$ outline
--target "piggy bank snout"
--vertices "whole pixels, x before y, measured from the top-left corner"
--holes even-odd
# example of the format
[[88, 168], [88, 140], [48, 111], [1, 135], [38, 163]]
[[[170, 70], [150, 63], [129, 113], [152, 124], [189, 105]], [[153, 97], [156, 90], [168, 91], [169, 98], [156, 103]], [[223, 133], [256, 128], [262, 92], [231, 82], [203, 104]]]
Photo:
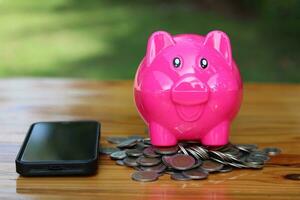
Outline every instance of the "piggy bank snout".
[[209, 91], [207, 85], [195, 77], [186, 77], [186, 78], [179, 80], [173, 87], [171, 93], [171, 97], [174, 103], [175, 103], [183, 105], [195, 105], [202, 104], [208, 101]]

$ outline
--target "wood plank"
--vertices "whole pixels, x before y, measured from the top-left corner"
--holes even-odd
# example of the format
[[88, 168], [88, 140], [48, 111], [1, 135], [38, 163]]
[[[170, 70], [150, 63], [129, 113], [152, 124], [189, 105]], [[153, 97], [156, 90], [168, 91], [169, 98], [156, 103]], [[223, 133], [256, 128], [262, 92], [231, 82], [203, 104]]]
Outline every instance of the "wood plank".
[[168, 175], [161, 176], [158, 182], [142, 183], [132, 181], [130, 177], [132, 169], [115, 165], [108, 157], [101, 156], [98, 175], [88, 177], [68, 177], [28, 178], [20, 177], [15, 171], [14, 160], [30, 124], [37, 121], [93, 119], [102, 122], [102, 145], [106, 146], [110, 145], [103, 139], [107, 136], [118, 135], [127, 136], [137, 134], [146, 136], [144, 124], [136, 112], [132, 97], [132, 81], [91, 81], [60, 79], [1, 79], [0, 84], [0, 122], [0, 199], [55, 199], [59, 198], [72, 199], [94, 198], [101, 199], [196, 199], [271, 199], [300, 199], [300, 181], [285, 179], [286, 174], [300, 173], [300, 85], [284, 84], [245, 84], [244, 91], [244, 99], [241, 111], [232, 126], [231, 142], [236, 143], [257, 143], [260, 147], [275, 146], [282, 149], [282, 154], [271, 159], [263, 170], [235, 170], [229, 173], [210, 175], [208, 180], [182, 182], [172, 181]]

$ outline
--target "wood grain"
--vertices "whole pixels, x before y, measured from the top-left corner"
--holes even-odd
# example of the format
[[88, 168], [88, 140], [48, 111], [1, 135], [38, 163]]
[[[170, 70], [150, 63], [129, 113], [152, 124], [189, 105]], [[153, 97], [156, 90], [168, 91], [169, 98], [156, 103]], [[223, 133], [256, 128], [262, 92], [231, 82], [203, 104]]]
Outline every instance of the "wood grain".
[[103, 139], [107, 136], [118, 135], [126, 136], [136, 134], [145, 136], [145, 126], [135, 110], [132, 97], [132, 81], [104, 81], [106, 82], [55, 79], [1, 79], [0, 84], [0, 175], [0, 199], [82, 199], [86, 198], [109, 199], [147, 199], [151, 200], [164, 199], [220, 199], [224, 200], [243, 199], [300, 199], [300, 181], [285, 179], [284, 175], [300, 173], [300, 85], [252, 84], [246, 84], [244, 88], [244, 99], [242, 109], [232, 126], [231, 142], [236, 143], [257, 143], [260, 147], [273, 146], [280, 147], [284, 153], [271, 159], [263, 170], [236, 170], [229, 173], [209, 175], [209, 180], [181, 182], [171, 181], [168, 175], [161, 176], [158, 182], [144, 183], [135, 182], [130, 179], [132, 169], [115, 165], [108, 157], [101, 156], [98, 175], [88, 177], [73, 177], [29, 178], [20, 177], [15, 171], [14, 160], [30, 124], [37, 121], [92, 119], [99, 120], [102, 124], [102, 146], [110, 145]]

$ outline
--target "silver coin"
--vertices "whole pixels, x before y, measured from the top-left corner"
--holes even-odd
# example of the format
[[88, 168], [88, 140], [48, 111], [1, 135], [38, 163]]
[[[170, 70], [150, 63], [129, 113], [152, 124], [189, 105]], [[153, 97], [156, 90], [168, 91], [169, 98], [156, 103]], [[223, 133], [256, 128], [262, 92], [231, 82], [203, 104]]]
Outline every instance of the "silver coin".
[[132, 174], [132, 179], [136, 181], [145, 182], [149, 182], [157, 180], [159, 176], [155, 171], [137, 171]]
[[111, 158], [117, 160], [121, 160], [125, 158], [126, 156], [126, 152], [124, 151], [117, 151], [115, 152], [114, 152], [111, 154], [110, 155]]
[[195, 151], [195, 154], [196, 152], [198, 156], [199, 155], [202, 159], [206, 160], [204, 159], [209, 159], [209, 157], [208, 150], [203, 148], [203, 147], [198, 146], [194, 145], [190, 147], [191, 149]]
[[227, 158], [229, 157], [225, 155], [227, 154], [224, 154], [224, 153], [217, 151], [212, 150], [209, 152], [210, 158], [211, 159], [215, 160], [213, 158], [217, 159], [218, 160], [225, 161], [223, 162], [230, 161], [232, 160]]
[[240, 160], [241, 155], [240, 154], [236, 155], [225, 154], [226, 158], [225, 156], [225, 160], [231, 162], [235, 162], [239, 163], [243, 161]]
[[111, 143], [114, 144], [118, 144], [126, 140], [128, 138], [126, 137], [119, 136], [116, 136], [112, 137], [106, 137], [106, 140]]
[[231, 145], [229, 142], [228, 144], [221, 146], [205, 146], [202, 148], [208, 149], [209, 151], [213, 150], [211, 151], [224, 151], [230, 147]]
[[181, 143], [179, 143], [178, 146], [181, 152], [186, 155], [189, 155], [186, 149], [185, 149], [183, 144]]
[[197, 160], [198, 159], [200, 159], [200, 157], [195, 150], [189, 148], [185, 149]]
[[135, 148], [141, 150], [142, 151], [146, 148], [150, 146], [150, 145], [144, 143], [140, 141], [136, 144]]
[[246, 160], [245, 165], [249, 168], [259, 169], [263, 168], [264, 164], [264, 160], [260, 159], [262, 158], [248, 157]]
[[215, 161], [224, 165], [229, 165], [229, 162], [222, 160], [216, 159], [218, 158], [211, 157], [211, 160]]
[[164, 164], [165, 165], [170, 168], [171, 166], [171, 164], [170, 164], [172, 156], [166, 156], [166, 155], [162, 157], [162, 161]]
[[219, 170], [219, 172], [224, 173], [231, 172], [233, 169], [231, 166], [225, 165]]
[[236, 168], [253, 168], [251, 166], [246, 163], [242, 164], [233, 162], [228, 162], [228, 166], [229, 165]]
[[245, 162], [247, 157], [248, 157], [249, 153], [247, 152], [242, 151], [241, 150], [242, 154], [239, 158], [240, 163], [241, 162]]
[[126, 139], [126, 140], [122, 142], [117, 145], [118, 148], [129, 148], [135, 146], [137, 142], [137, 139], [133, 138], [129, 139]]
[[248, 168], [257, 169], [262, 169], [264, 165], [265, 164], [259, 164], [251, 162], [246, 162], [248, 163], [245, 163]]
[[238, 144], [234, 146], [237, 146], [235, 147], [241, 150], [246, 152], [250, 152], [256, 150], [258, 148], [257, 145], [253, 144]]
[[116, 164], [119, 165], [124, 166], [125, 165], [123, 160], [116, 160]]
[[[260, 169], [264, 167], [265, 162], [269, 159], [269, 155], [275, 155], [281, 152], [276, 148], [270, 147], [266, 148], [262, 151], [258, 150], [256, 145], [249, 144], [235, 145], [229, 143], [223, 146], [213, 147], [201, 146], [201, 144], [193, 141], [183, 142], [174, 147], [155, 147], [151, 145], [151, 140], [148, 138], [143, 138], [140, 136], [131, 136], [117, 145], [122, 148], [122, 150], [114, 148], [103, 150], [108, 154], [115, 152], [111, 157], [113, 159], [117, 159], [116, 164], [128, 166], [142, 172], [155, 172], [157, 177], [166, 173], [171, 175], [171, 179], [176, 180], [205, 179], [208, 176], [209, 172], [228, 172], [233, 170], [233, 168], [243, 168]], [[148, 180], [141, 176], [133, 180], [144, 181]], [[122, 160], [124, 151], [128, 156]]]
[[155, 152], [153, 147], [151, 146], [148, 147], [143, 150], [143, 152], [144, 156], [152, 158], [157, 158], [161, 156], [162, 155], [158, 154]]
[[[252, 165], [262, 165], [262, 167], [265, 163], [268, 158], [269, 160], [269, 157], [264, 154], [258, 153], [255, 151], [254, 151], [250, 153], [246, 158], [244, 162], [247, 166], [251, 167]], [[251, 166], [249, 166], [250, 164]]]
[[196, 169], [192, 169], [185, 171], [182, 172], [183, 175], [192, 179], [198, 180], [202, 179], [206, 179], [208, 176], [208, 172], [204, 170], [203, 170], [200, 168], [194, 168]]
[[100, 153], [103, 154], [109, 155], [115, 152], [120, 151], [120, 149], [112, 147], [101, 147], [100, 149]]
[[259, 165], [263, 165], [264, 164], [264, 160], [262, 158], [258, 157], [247, 157], [246, 160], [247, 163], [258, 164]]
[[151, 143], [151, 139], [149, 138], [144, 138], [143, 140], [144, 144], [151, 145], [153, 145]]
[[137, 157], [137, 162], [139, 165], [147, 167], [148, 166], [153, 166], [157, 165], [161, 163], [161, 159], [157, 158], [152, 158], [141, 156], [138, 159]]
[[191, 168], [191, 169], [199, 167], [201, 164], [202, 166], [202, 160], [198, 159], [198, 161], [197, 159], [195, 163]]
[[130, 157], [126, 157], [123, 161], [126, 166], [133, 167], [138, 166], [138, 162], [137, 164], [136, 158]]
[[196, 162], [194, 158], [191, 156], [183, 154], [178, 154], [171, 156], [171, 157], [169, 161], [171, 162], [169, 163], [172, 168], [179, 170], [186, 170], [190, 169], [194, 166]]
[[164, 169], [165, 171], [167, 167], [163, 164], [162, 163], [155, 166], [146, 167], [142, 166], [141, 165], [140, 170], [145, 171], [154, 171], [158, 173], [160, 173], [164, 172]]
[[203, 161], [203, 162], [201, 166], [201, 168], [209, 172], [214, 172], [218, 171], [223, 168], [223, 164], [210, 160], [207, 160]]
[[237, 148], [231, 144], [228, 144], [226, 148], [219, 151], [221, 152], [228, 155], [237, 156], [239, 153], [240, 152], [238, 148]]
[[141, 156], [143, 153], [141, 150], [137, 149], [128, 149], [127, 148], [126, 153], [128, 156], [137, 157]]
[[171, 175], [171, 179], [178, 181], [186, 181], [191, 180], [191, 178], [186, 176], [182, 173], [178, 172], [180, 173], [172, 173]]
[[137, 141], [141, 141], [145, 138], [143, 136], [137, 135], [132, 135], [127, 138], [132, 139], [136, 139]]
[[176, 154], [178, 152], [179, 148], [178, 146], [173, 146], [169, 147], [155, 147], [154, 150], [156, 153], [163, 155], [167, 155]]
[[266, 154], [267, 153], [265, 153], [261, 151], [254, 151], [249, 154], [249, 158], [260, 159], [266, 161], [270, 159]]
[[278, 148], [274, 147], [267, 147], [262, 150], [262, 151], [268, 155], [270, 156], [274, 156], [280, 154], [281, 152], [282, 151]]

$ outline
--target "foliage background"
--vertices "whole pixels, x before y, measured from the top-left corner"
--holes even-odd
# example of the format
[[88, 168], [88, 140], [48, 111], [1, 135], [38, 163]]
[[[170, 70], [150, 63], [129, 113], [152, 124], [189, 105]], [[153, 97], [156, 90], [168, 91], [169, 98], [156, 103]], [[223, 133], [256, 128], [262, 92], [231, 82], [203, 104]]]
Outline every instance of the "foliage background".
[[83, 1], [75, 0], [53, 0], [49, 1], [31, 0], [0, 0], [0, 77], [30, 76], [43, 77], [75, 77], [91, 79], [132, 79], [136, 69], [145, 52], [147, 39], [154, 30], [165, 30], [173, 34], [184, 33], [192, 33], [205, 34], [212, 29], [220, 29], [228, 33], [231, 39], [234, 57], [240, 68], [243, 77], [245, 81], [272, 82], [300, 82], [300, 1], [294, 0], [229, 0], [225, 1], [209, 0], [179, 0], [175, 1], [167, 0], [87, 0]]

